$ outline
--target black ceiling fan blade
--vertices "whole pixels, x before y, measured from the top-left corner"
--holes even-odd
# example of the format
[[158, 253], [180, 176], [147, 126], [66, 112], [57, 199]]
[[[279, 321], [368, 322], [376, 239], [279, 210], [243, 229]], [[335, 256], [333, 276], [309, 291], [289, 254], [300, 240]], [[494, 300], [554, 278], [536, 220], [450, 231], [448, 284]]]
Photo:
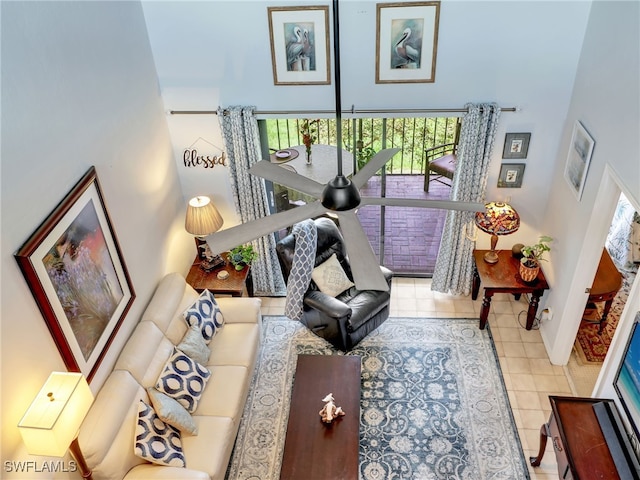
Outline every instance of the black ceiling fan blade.
[[339, 227], [344, 237], [344, 241], [355, 283], [358, 290], [371, 290], [388, 291], [389, 287], [380, 268], [378, 260], [371, 247], [368, 239], [355, 212], [336, 212], [339, 219]]
[[364, 167], [357, 172], [352, 178], [352, 182], [358, 189], [365, 185], [370, 178], [379, 170], [384, 167], [389, 160], [402, 149], [396, 148], [382, 150], [377, 153], [366, 163]]
[[326, 212], [326, 208], [318, 201], [299, 207], [272, 215], [267, 216], [223, 230], [217, 232], [207, 237], [207, 241], [212, 253], [221, 253], [230, 249], [304, 220], [318, 216]]
[[266, 160], [261, 160], [253, 165], [249, 170], [250, 173], [279, 184], [319, 199], [325, 186], [324, 185], [285, 168], [277, 164], [274, 164]]
[[451, 210], [479, 212], [485, 210], [485, 205], [480, 203], [455, 201], [451, 200], [434, 200], [424, 199], [375, 197], [361, 197], [361, 205], [378, 205], [404, 207], [430, 208]]

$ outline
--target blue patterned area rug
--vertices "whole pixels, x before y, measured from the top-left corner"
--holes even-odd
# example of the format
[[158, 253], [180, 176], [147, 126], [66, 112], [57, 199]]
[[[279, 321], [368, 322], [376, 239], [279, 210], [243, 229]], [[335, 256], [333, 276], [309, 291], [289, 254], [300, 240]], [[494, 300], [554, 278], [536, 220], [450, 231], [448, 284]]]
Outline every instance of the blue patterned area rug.
[[[530, 478], [513, 419], [493, 343], [488, 330], [478, 330], [478, 319], [438, 319], [390, 318], [348, 354], [362, 357], [360, 452], [360, 479], [366, 480], [408, 479], [429, 480], [517, 480]], [[227, 476], [231, 480], [278, 480], [285, 439], [291, 387], [298, 354], [343, 355], [301, 324], [284, 317], [264, 316], [264, 339]]]

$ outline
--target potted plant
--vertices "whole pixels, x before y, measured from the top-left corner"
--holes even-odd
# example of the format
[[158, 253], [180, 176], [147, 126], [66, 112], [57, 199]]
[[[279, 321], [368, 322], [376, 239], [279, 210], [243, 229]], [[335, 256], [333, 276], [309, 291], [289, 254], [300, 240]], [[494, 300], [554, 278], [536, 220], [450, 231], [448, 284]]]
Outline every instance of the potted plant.
[[242, 270], [246, 264], [248, 266], [258, 257], [258, 253], [254, 251], [253, 246], [250, 244], [237, 246], [230, 250], [228, 257], [229, 260], [234, 266], [236, 270]]
[[540, 269], [540, 261], [546, 260], [542, 258], [545, 252], [551, 251], [548, 243], [554, 240], [551, 237], [542, 235], [540, 238], [538, 243], [533, 245], [524, 246], [521, 251], [523, 256], [520, 261], [520, 275], [525, 282], [530, 282], [536, 279]]

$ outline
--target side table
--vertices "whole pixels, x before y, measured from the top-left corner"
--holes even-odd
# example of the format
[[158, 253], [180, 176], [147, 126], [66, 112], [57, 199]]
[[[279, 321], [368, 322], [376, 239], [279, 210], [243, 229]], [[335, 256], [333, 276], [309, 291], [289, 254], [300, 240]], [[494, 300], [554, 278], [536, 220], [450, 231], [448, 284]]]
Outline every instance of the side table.
[[[193, 287], [196, 291], [200, 293], [206, 289], [215, 294], [224, 294], [238, 297], [242, 296], [245, 286], [249, 296], [253, 296], [253, 286], [250, 274], [250, 267], [246, 266], [241, 270], [236, 270], [234, 266], [228, 261], [228, 252], [224, 252], [222, 255], [227, 263], [224, 267], [218, 268], [208, 271], [200, 268], [200, 260], [197, 255], [186, 278], [186, 282]], [[217, 278], [217, 274], [222, 270], [226, 270], [229, 274], [227, 278], [223, 280]]]
[[513, 257], [511, 250], [501, 250], [497, 252], [499, 258], [497, 263], [491, 264], [485, 262], [483, 257], [487, 250], [473, 250], [475, 264], [472, 291], [472, 299], [477, 300], [480, 285], [482, 281], [484, 288], [484, 294], [480, 316], [480, 329], [484, 329], [488, 319], [492, 296], [496, 293], [506, 293], [513, 294], [517, 301], [523, 293], [531, 293], [531, 298], [527, 314], [526, 329], [531, 330], [540, 299], [545, 290], [550, 289], [541, 268], [536, 280], [529, 282], [524, 282], [519, 273], [519, 260]]

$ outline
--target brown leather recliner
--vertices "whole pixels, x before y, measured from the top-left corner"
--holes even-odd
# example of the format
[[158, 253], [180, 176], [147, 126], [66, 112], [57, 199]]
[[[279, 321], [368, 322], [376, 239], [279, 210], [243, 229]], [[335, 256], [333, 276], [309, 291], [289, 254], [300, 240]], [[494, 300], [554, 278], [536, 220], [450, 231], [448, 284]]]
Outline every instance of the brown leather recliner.
[[[304, 298], [303, 316], [300, 321], [316, 334], [325, 339], [340, 350], [347, 351], [351, 349], [388, 318], [392, 276], [392, 271], [380, 266], [389, 285], [389, 291], [360, 291], [354, 286], [334, 298], [320, 291], [312, 280]], [[347, 276], [353, 281], [353, 277], [340, 231], [331, 219], [323, 217], [315, 220], [317, 228], [317, 246], [315, 266], [320, 265], [335, 253]], [[291, 234], [277, 242], [276, 248], [284, 279], [288, 281], [291, 270], [295, 246], [295, 236]]]

